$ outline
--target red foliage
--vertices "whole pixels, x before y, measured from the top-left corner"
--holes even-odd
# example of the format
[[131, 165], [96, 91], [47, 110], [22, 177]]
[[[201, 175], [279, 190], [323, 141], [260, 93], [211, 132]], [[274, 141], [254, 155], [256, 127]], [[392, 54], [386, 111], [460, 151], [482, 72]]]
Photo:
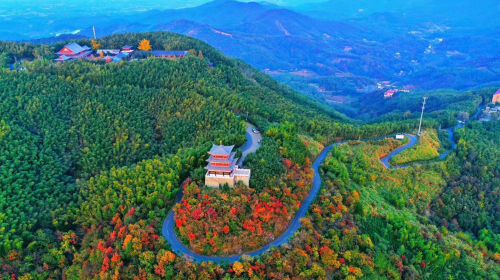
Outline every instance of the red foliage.
[[107, 255], [111, 255], [109, 254], [113, 253], [113, 249], [114, 248], [108, 247], [106, 250], [105, 254]]
[[179, 219], [177, 219], [176, 222], [176, 226], [180, 229], [182, 226], [182, 221]]
[[209, 208], [207, 211], [207, 215], [212, 218], [215, 219], [217, 216], [217, 214], [214, 208]]
[[120, 238], [125, 234], [126, 228], [124, 225], [123, 227], [121, 227], [118, 234], [118, 238]]
[[126, 213], [125, 217], [134, 215], [135, 211], [135, 208], [131, 208], [127, 214]]
[[99, 240], [98, 245], [97, 243], [97, 247], [101, 252], [105, 252], [107, 249], [103, 244], [102, 240]]
[[292, 162], [291, 160], [287, 159], [283, 159], [283, 163], [286, 169], [290, 169], [291, 168], [293, 163]]
[[115, 252], [112, 257], [111, 260], [111, 262], [115, 263], [115, 264], [119, 262], [121, 260], [121, 256], [117, 253]]
[[223, 229], [225, 234], [228, 234], [230, 230], [229, 226], [227, 225], [225, 225]]
[[345, 264], [345, 259], [343, 258], [339, 258], [339, 262], [343, 264]]
[[188, 235], [190, 239], [195, 239], [196, 238], [195, 234], [191, 233], [188, 234]]
[[195, 209], [192, 213], [192, 217], [196, 220], [199, 220], [201, 218], [202, 210], [199, 208]]
[[116, 231], [113, 231], [110, 235], [109, 239], [112, 240], [114, 240], [115, 239], [117, 234]]
[[104, 259], [102, 266], [102, 271], [105, 272], [109, 269], [110, 259], [106, 256]]

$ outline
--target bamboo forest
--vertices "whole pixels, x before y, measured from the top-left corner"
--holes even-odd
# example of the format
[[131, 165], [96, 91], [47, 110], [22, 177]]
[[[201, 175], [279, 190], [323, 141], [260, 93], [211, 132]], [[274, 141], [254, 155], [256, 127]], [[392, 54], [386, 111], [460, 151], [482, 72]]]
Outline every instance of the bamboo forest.
[[[69, 41], [44, 44], [0, 41], [0, 279], [253, 279], [500, 279], [500, 121], [480, 121], [497, 88], [424, 90], [385, 99], [380, 92], [359, 104], [361, 113], [373, 116], [366, 120], [357, 119], [299, 93], [240, 60], [229, 57], [205, 43], [191, 37], [166, 32], [114, 34], [93, 40], [82, 38], [75, 41], [78, 45], [116, 49], [126, 46], [142, 50], [125, 61], [114, 62], [104, 56], [54, 63], [53, 54], [69, 45]], [[221, 184], [219, 188], [205, 185], [208, 162], [218, 154], [214, 150], [234, 145], [234, 152], [229, 158], [243, 158], [234, 171], [251, 170], [250, 183]], [[395, 135], [418, 135], [423, 97], [428, 97], [417, 143], [395, 139]], [[380, 161], [392, 152], [413, 144], [387, 161], [393, 168], [384, 166]], [[258, 138], [258, 147], [250, 153], [245, 146], [252, 135]], [[177, 250], [171, 236], [186, 250], [187, 254]], [[249, 133], [249, 123], [259, 129]], [[172, 218], [172, 228], [164, 225]]]

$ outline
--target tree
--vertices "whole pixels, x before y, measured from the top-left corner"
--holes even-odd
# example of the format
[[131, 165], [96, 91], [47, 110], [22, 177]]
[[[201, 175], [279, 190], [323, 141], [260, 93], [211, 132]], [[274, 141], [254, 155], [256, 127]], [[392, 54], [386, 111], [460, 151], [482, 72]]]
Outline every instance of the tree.
[[100, 48], [101, 44], [97, 43], [98, 42], [94, 39], [92, 39], [91, 42], [92, 48], [94, 51]]
[[204, 59], [204, 57], [202, 51], [200, 50], [198, 54], [198, 57], [202, 59]]
[[194, 49], [190, 49], [189, 51], [189, 55], [192, 56], [196, 56], [196, 50]]
[[150, 41], [145, 39], [143, 39], [139, 44], [138, 49], [144, 51], [150, 51], [151, 49]]

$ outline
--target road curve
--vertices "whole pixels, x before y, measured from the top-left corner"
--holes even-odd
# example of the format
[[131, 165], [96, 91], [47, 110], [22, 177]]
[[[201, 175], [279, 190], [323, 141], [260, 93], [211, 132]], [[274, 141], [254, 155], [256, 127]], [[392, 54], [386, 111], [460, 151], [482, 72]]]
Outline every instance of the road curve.
[[[294, 233], [300, 226], [300, 219], [304, 218], [309, 207], [316, 196], [321, 186], [321, 178], [319, 174], [319, 167], [333, 146], [342, 144], [346, 142], [341, 142], [327, 146], [313, 163], [312, 167], [314, 171], [313, 184], [308, 196], [302, 203], [286, 231], [278, 238], [257, 250], [238, 255], [221, 257], [217, 256], [205, 256], [197, 254], [191, 251], [179, 241], [174, 230], [175, 223], [174, 218], [175, 212], [171, 210], [169, 213], [162, 226], [162, 231], [163, 235], [171, 245], [171, 249], [178, 254], [187, 257], [193, 261], [198, 263], [211, 261], [219, 263], [223, 261], [231, 263], [239, 260], [243, 255], [252, 256], [257, 256], [267, 251], [272, 247], [277, 247], [287, 242], [289, 238], [293, 237]], [[379, 161], [387, 168], [391, 168], [396, 169], [406, 167], [409, 165], [395, 166], [391, 166], [388, 161], [393, 157], [405, 150], [412, 147], [417, 144], [418, 140], [416, 136], [409, 134], [405, 134], [411, 141], [390, 153]], [[254, 152], [260, 147], [260, 143], [256, 146], [256, 137], [261, 135], [255, 135], [252, 131], [253, 126], [247, 123], [247, 141], [242, 147], [243, 155], [245, 156], [250, 153]], [[464, 125], [460, 124], [447, 130], [453, 147], [439, 156], [440, 160], [444, 158], [456, 147], [453, 137], [453, 130], [460, 128]], [[183, 197], [182, 188], [178, 194], [175, 203], [179, 203]], [[475, 118], [479, 113], [480, 107], [474, 116]]]
[[237, 164], [241, 167], [247, 155], [255, 152], [260, 148], [261, 144], [260, 142], [259, 144], [259, 139], [261, 139], [261, 134], [259, 133], [254, 133], [252, 129], [256, 128], [253, 124], [246, 122], [247, 127], [246, 132], [246, 141], [241, 148], [242, 152], [242, 155], [238, 161]]
[[[191, 259], [195, 262], [205, 262], [209, 261], [216, 262], [227, 261], [231, 263], [239, 260], [242, 255], [256, 256], [267, 251], [274, 246], [276, 247], [287, 242], [289, 238], [293, 236], [294, 232], [300, 227], [300, 219], [304, 217], [311, 203], [316, 196], [321, 186], [321, 179], [318, 170], [321, 163], [326, 157], [333, 145], [330, 145], [323, 150], [319, 156], [314, 162], [312, 166], [314, 173], [313, 186], [307, 198], [303, 201], [290, 225], [282, 235], [270, 243], [255, 251], [249, 252], [239, 255], [225, 257], [211, 256], [205, 256], [197, 254], [191, 251], [180, 242], [177, 237], [174, 230], [175, 223], [174, 218], [174, 211], [170, 211], [162, 227], [162, 232], [171, 245], [172, 250], [178, 254], [185, 256]], [[182, 196], [182, 190], [180, 191], [177, 197], [176, 203], [181, 201]]]

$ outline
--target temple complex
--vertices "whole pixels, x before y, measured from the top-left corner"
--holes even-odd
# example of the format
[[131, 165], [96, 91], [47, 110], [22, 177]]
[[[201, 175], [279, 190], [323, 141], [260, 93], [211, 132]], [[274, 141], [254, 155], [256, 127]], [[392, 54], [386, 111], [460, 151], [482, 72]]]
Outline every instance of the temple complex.
[[211, 187], [218, 187], [227, 183], [230, 187], [234, 187], [241, 180], [245, 185], [249, 186], [250, 175], [251, 175], [250, 169], [241, 169], [236, 164], [239, 158], [235, 158], [236, 153], [232, 151], [235, 146], [225, 146], [221, 144], [219, 145], [213, 145], [212, 149], [209, 152], [210, 156], [207, 161], [210, 163], [204, 168], [208, 170], [205, 176], [205, 185]]

